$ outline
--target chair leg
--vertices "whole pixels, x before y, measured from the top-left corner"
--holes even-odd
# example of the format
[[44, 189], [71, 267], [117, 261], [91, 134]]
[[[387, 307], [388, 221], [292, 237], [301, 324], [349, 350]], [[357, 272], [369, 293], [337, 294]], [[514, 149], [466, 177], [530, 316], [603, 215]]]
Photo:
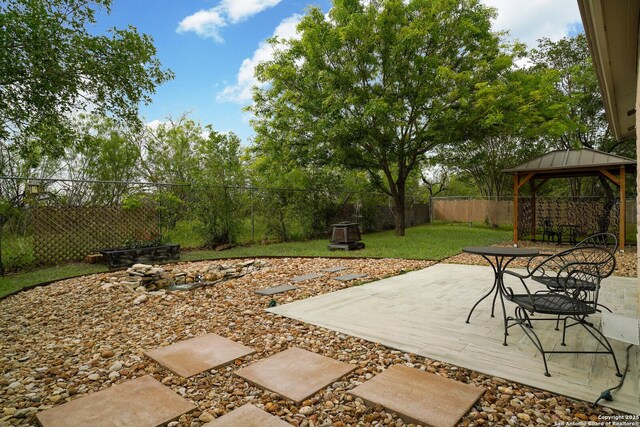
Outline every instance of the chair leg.
[[563, 335], [561, 344], [562, 346], [566, 346], [566, 337], [567, 321], [567, 317], [564, 318], [563, 327]]
[[588, 322], [582, 321], [577, 321], [602, 345], [606, 348], [608, 354], [611, 354], [616, 368], [616, 376], [622, 377], [622, 373], [620, 371], [615, 354], [608, 340], [601, 331], [592, 324]]
[[[520, 326], [523, 331], [532, 342], [541, 355], [543, 360], [545, 371], [544, 375], [550, 378], [551, 374], [549, 372], [546, 357], [546, 352], [543, 347], [541, 342], [534, 330], [525, 326], [525, 324], [531, 323], [529, 316], [525, 310], [518, 306], [515, 310], [515, 322]], [[506, 344], [506, 335], [505, 336], [505, 346]]]

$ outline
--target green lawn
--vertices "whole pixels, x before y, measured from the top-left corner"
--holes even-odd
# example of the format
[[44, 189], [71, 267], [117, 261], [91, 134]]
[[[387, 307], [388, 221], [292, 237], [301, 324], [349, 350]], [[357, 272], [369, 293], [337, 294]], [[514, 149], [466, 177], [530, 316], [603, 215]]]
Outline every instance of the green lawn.
[[18, 273], [8, 274], [0, 278], [0, 297], [13, 292], [24, 287], [33, 285], [76, 276], [108, 271], [106, 265], [98, 264], [72, 263], [59, 266], [49, 267], [37, 270]]
[[[301, 242], [291, 242], [266, 245], [240, 246], [224, 251], [186, 251], [181, 254], [181, 259], [187, 261], [240, 257], [277, 256], [315, 256], [338, 257], [379, 257], [440, 260], [460, 252], [463, 246], [486, 245], [510, 240], [513, 232], [508, 229], [493, 229], [483, 226], [470, 226], [457, 224], [429, 224], [406, 229], [405, 237], [396, 237], [392, 231], [367, 234], [362, 236], [367, 248], [356, 251], [327, 251], [328, 240], [323, 239]], [[10, 274], [0, 278], [0, 297], [22, 288], [36, 284], [79, 275], [108, 271], [104, 265], [75, 263], [20, 273]]]
[[290, 242], [265, 245], [239, 246], [222, 252], [210, 251], [202, 251], [186, 252], [181, 255], [181, 259], [192, 261], [206, 259], [264, 256], [315, 256], [338, 257], [379, 257], [440, 260], [449, 256], [459, 253], [464, 246], [485, 245], [509, 240], [512, 236], [512, 231], [507, 229], [491, 229], [487, 227], [470, 227], [465, 225], [429, 224], [406, 229], [406, 236], [396, 237], [393, 231], [388, 231], [363, 235], [363, 241], [366, 245], [366, 249], [354, 251], [327, 251], [328, 239], [323, 239], [300, 242]]

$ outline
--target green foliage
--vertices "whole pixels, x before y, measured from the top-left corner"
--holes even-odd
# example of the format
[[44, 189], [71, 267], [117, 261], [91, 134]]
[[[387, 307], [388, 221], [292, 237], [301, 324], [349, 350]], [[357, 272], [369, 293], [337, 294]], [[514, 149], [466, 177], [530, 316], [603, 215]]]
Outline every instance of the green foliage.
[[[195, 161], [197, 147], [203, 138], [203, 130], [201, 125], [190, 119], [186, 115], [182, 115], [176, 120], [169, 118], [167, 123], [162, 124], [154, 129], [146, 129], [142, 137], [143, 151], [147, 153], [141, 164], [144, 179], [151, 182], [166, 182], [174, 184], [190, 184], [196, 180], [199, 164]], [[174, 195], [185, 201], [187, 188], [176, 188], [175, 191], [182, 191]]]
[[593, 65], [585, 34], [578, 34], [572, 37], [566, 37], [555, 42], [545, 38], [540, 40], [537, 48], [532, 51], [530, 56], [536, 70], [550, 70], [557, 76], [552, 83], [555, 90], [555, 96], [559, 102], [558, 107], [555, 111], [555, 132], [550, 134], [553, 147], [562, 149], [586, 147], [608, 151], [616, 144], [608, 129], [608, 125], [596, 74]]
[[244, 185], [245, 181], [241, 156], [240, 139], [232, 133], [228, 134], [221, 134], [208, 127], [209, 138], [199, 140], [196, 150], [198, 170], [196, 184], [192, 187], [198, 196], [195, 205], [197, 216], [201, 223], [206, 246], [213, 247], [220, 244], [233, 243], [237, 237], [241, 220], [240, 211], [244, 205], [243, 200], [244, 193], [236, 187]]
[[0, 244], [2, 252], [2, 263], [5, 271], [17, 271], [22, 270], [31, 266], [36, 262], [33, 247], [33, 242], [32, 237], [27, 236], [3, 235]]
[[204, 240], [199, 230], [202, 230], [202, 224], [197, 220], [180, 220], [171, 228], [166, 231], [166, 241], [173, 243], [180, 244], [181, 249], [198, 248], [204, 247]]
[[161, 187], [155, 195], [155, 201], [160, 219], [160, 226], [164, 229], [170, 229], [176, 226], [179, 219], [185, 216], [185, 211], [187, 208], [184, 201], [169, 190]]
[[130, 210], [139, 208], [141, 207], [143, 203], [139, 196], [135, 195], [131, 195], [133, 196], [128, 196], [123, 199], [122, 204], [122, 208], [126, 210]]
[[156, 235], [149, 234], [138, 237], [133, 237], [129, 239], [124, 240], [123, 245], [124, 248], [132, 249], [158, 246], [163, 244], [162, 239]]
[[334, 164], [367, 172], [378, 188], [392, 196], [397, 217], [396, 233], [404, 234], [405, 189], [410, 175], [428, 151], [440, 144], [458, 140], [470, 123], [463, 120], [476, 84], [491, 78], [495, 68], [502, 68], [510, 63], [509, 55], [500, 52], [497, 35], [490, 32], [493, 11], [474, 0], [445, 1], [417, 0], [408, 1], [394, 0], [371, 1], [365, 5], [356, 0], [337, 0], [327, 17], [317, 8], [311, 8], [299, 25], [300, 39], [286, 41], [272, 40], [277, 52], [273, 60], [257, 67], [259, 80], [270, 83], [265, 89], [256, 92], [251, 110], [255, 115], [256, 145], [274, 161], [308, 167], [317, 164]]
[[95, 22], [96, 11], [109, 11], [111, 0], [9, 0], [0, 3], [0, 51], [2, 55], [0, 62], [0, 141], [10, 140], [17, 144], [25, 155], [41, 149], [50, 154], [61, 155], [64, 147], [74, 140], [75, 131], [69, 120], [70, 113], [90, 108], [98, 115], [109, 113], [132, 126], [139, 126], [138, 107], [141, 102], [149, 103], [156, 87], [174, 76], [171, 72], [162, 70], [150, 36], [139, 34], [135, 28], [119, 29], [113, 28], [105, 35], [93, 35], [86, 28]]
[[549, 70], [529, 70], [506, 68], [499, 72], [496, 79], [476, 85], [478, 90], [472, 95], [473, 107], [470, 112], [476, 124], [463, 141], [441, 147], [436, 158], [449, 169], [457, 173], [465, 180], [473, 184], [485, 197], [501, 197], [511, 194], [512, 186], [512, 177], [502, 172], [544, 152], [546, 148], [545, 139], [556, 126], [557, 118], [554, 112], [562, 106], [557, 101], [553, 84], [556, 74]]

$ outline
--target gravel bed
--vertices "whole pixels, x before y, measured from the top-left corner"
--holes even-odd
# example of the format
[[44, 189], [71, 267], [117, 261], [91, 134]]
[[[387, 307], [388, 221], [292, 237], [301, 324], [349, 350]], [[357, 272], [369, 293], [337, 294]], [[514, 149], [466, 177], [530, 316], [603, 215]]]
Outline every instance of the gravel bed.
[[[104, 282], [117, 281], [107, 273], [66, 280], [24, 292], [0, 301], [0, 329], [3, 333], [0, 343], [0, 426], [37, 426], [35, 412], [149, 373], [199, 408], [169, 425], [196, 427], [249, 402], [297, 426], [404, 426], [402, 419], [380, 407], [371, 408], [346, 392], [394, 364], [403, 364], [488, 389], [461, 422], [460, 426], [495, 425], [531, 426], [558, 425], [560, 421], [598, 421], [598, 416], [616, 414], [611, 409], [588, 404], [408, 353], [265, 312], [272, 297], [282, 304], [432, 265], [429, 261], [352, 259], [265, 259], [266, 266], [243, 277], [187, 291], [146, 293], [146, 298], [139, 298], [143, 291], [134, 291], [124, 286], [104, 286]], [[236, 369], [291, 347], [296, 346], [358, 366], [355, 371], [299, 405], [247, 383], [232, 374]], [[236, 361], [233, 365], [185, 379], [171, 373], [143, 355], [144, 351], [194, 337], [206, 333], [216, 333], [257, 349], [257, 354]], [[342, 265], [351, 269], [331, 276], [354, 272], [366, 274], [366, 278], [344, 283], [328, 279], [330, 275], [294, 284], [300, 289], [271, 297], [254, 294], [254, 290], [288, 283], [292, 277]], [[164, 265], [166, 272], [196, 274], [218, 264], [238, 262], [233, 260], [224, 260]], [[449, 258], [449, 262], [473, 262], [464, 256]]]

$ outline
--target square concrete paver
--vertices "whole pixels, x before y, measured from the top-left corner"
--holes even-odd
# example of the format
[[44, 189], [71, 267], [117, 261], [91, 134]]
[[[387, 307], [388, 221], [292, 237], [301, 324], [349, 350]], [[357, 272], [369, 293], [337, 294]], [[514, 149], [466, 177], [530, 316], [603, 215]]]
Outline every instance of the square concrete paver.
[[203, 427], [282, 427], [290, 427], [291, 425], [277, 417], [270, 414], [250, 404], [246, 404], [217, 419], [202, 426]]
[[69, 402], [38, 413], [36, 417], [43, 427], [66, 427], [89, 426], [95, 427], [112, 426], [126, 426], [155, 427], [167, 423], [183, 414], [194, 410], [195, 406], [156, 380], [152, 376], [148, 375], [109, 388]]
[[164, 367], [177, 374], [184, 377], [190, 377], [207, 370], [214, 369], [230, 363], [236, 359], [255, 353], [253, 349], [215, 334], [207, 334], [198, 337], [146, 352], [146, 355]]
[[366, 275], [364, 274], [360, 274], [352, 273], [350, 274], [349, 274], [341, 276], [334, 278], [334, 280], [343, 281], [348, 281], [353, 280], [359, 278], [366, 277]]
[[354, 395], [361, 398], [369, 405], [380, 405], [397, 413], [407, 422], [437, 427], [444, 427], [455, 426], [459, 419], [466, 414], [485, 390], [482, 388], [445, 378], [413, 368], [401, 365], [393, 365], [385, 371], [350, 391]]
[[335, 266], [337, 267], [331, 267], [323, 269], [320, 271], [332, 273], [338, 272], [349, 269], [349, 267], [339, 266]]
[[314, 274], [309, 274], [298, 276], [295, 277], [291, 279], [291, 281], [296, 282], [301, 282], [307, 280], [315, 279], [323, 276], [323, 274], [320, 274], [316, 273]]
[[252, 364], [235, 372], [239, 376], [251, 383], [279, 394], [297, 403], [301, 402], [323, 388], [355, 369], [355, 366], [345, 363], [298, 348], [294, 347]]
[[279, 285], [281, 286], [277, 286], [259, 290], [256, 290], [255, 293], [262, 295], [268, 295], [266, 296], [273, 295], [279, 293], [286, 292], [290, 290], [294, 290], [298, 289], [297, 287], [289, 285]]

